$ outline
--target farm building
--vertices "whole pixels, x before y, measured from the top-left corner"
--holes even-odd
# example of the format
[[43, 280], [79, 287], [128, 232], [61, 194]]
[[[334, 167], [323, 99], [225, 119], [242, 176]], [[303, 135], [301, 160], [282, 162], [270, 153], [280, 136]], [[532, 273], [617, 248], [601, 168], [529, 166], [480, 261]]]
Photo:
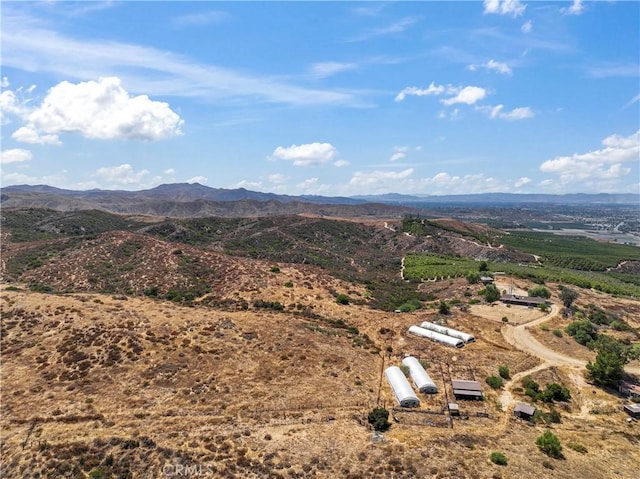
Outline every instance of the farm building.
[[524, 403], [518, 402], [514, 409], [514, 415], [522, 419], [530, 420], [535, 413], [536, 409], [534, 406]]
[[427, 329], [441, 333], [456, 338], [463, 340], [465, 343], [474, 342], [475, 340], [473, 335], [433, 323], [424, 321], [426, 322], [421, 323], [421, 328]]
[[624, 406], [624, 411], [633, 418], [638, 419], [640, 419], [640, 404], [634, 403], [630, 404], [628, 404]]
[[404, 374], [400, 368], [396, 366], [390, 366], [385, 370], [385, 374], [390, 385], [401, 407], [419, 407], [420, 402], [413, 390]]
[[402, 364], [408, 367], [410, 375], [415, 385], [421, 393], [436, 394], [438, 390], [435, 384], [422, 365], [415, 357], [409, 356], [403, 359]]
[[440, 333], [417, 326], [414, 325], [409, 328], [409, 332], [418, 336], [428, 338], [441, 343], [459, 348], [462, 348], [464, 345], [464, 341], [460, 339], [456, 338]]
[[460, 380], [452, 379], [451, 382], [453, 390], [454, 396], [458, 399], [483, 400], [483, 396], [480, 383], [476, 381], [464, 380]]
[[482, 276], [480, 279], [481, 282], [486, 285], [486, 284], [490, 284], [494, 282], [494, 278], [492, 277]]
[[533, 297], [514, 295], [504, 295], [500, 297], [500, 301], [506, 304], [518, 305], [532, 307], [536, 307], [542, 304], [546, 304], [546, 299], [538, 297]]
[[451, 416], [460, 416], [460, 411], [459, 406], [455, 403], [448, 403], [448, 409]]
[[631, 397], [640, 398], [640, 385], [627, 382], [626, 381], [622, 381], [619, 386], [619, 392], [626, 395], [627, 397]]

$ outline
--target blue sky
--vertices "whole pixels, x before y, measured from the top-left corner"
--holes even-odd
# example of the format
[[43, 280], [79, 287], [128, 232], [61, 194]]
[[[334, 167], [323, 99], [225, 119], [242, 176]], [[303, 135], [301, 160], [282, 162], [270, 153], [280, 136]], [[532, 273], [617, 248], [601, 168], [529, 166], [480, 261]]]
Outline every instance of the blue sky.
[[410, 194], [640, 192], [640, 3], [635, 1], [559, 2], [490, 0], [465, 2], [1, 2], [1, 62], [2, 184], [44, 184], [73, 189], [146, 189], [163, 183], [196, 182], [219, 188], [238, 188], [288, 194], [352, 195], [394, 192]]

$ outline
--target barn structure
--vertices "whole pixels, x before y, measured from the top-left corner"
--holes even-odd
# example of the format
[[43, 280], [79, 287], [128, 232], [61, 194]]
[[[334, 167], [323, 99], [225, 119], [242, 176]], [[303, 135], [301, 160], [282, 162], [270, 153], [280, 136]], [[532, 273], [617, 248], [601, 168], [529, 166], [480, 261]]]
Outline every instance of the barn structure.
[[432, 394], [436, 394], [438, 390], [434, 382], [419, 361], [419, 360], [412, 356], [408, 356], [403, 359], [402, 364], [408, 367], [410, 375], [415, 385], [421, 393]]
[[482, 400], [483, 396], [480, 383], [478, 381], [464, 380], [460, 380], [452, 379], [451, 382], [453, 390], [454, 395], [456, 399], [477, 400]]
[[514, 415], [522, 419], [528, 420], [532, 419], [535, 413], [536, 409], [534, 406], [524, 403], [518, 402], [514, 409]]
[[474, 342], [475, 338], [473, 335], [457, 330], [433, 323], [425, 321], [420, 324], [422, 328], [434, 331], [456, 338], [463, 340], [465, 343]]
[[414, 325], [409, 328], [409, 332], [413, 334], [418, 336], [427, 338], [453, 347], [462, 348], [465, 344], [463, 340], [456, 338], [440, 333], [417, 326]]
[[625, 395], [630, 398], [640, 398], [640, 385], [632, 383], [625, 381], [621, 381], [619, 388], [619, 392]]
[[538, 297], [533, 297], [514, 295], [504, 295], [500, 297], [500, 301], [506, 304], [518, 305], [530, 307], [537, 307], [542, 304], [546, 304], [546, 299]]
[[406, 377], [400, 368], [396, 366], [390, 366], [385, 370], [385, 374], [397, 400], [401, 407], [419, 407], [420, 402], [409, 383]]
[[630, 416], [635, 419], [640, 419], [640, 404], [636, 403], [632, 403], [624, 406], [624, 411]]

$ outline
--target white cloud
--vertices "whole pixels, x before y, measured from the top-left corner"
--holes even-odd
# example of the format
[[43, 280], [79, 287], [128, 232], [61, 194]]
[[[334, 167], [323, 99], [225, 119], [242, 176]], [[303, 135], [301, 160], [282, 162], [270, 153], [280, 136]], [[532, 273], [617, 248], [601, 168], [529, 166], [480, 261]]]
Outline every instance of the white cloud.
[[398, 184], [395, 184], [396, 189], [393, 187], [395, 182], [406, 179], [414, 174], [414, 168], [409, 168], [404, 170], [396, 172], [392, 171], [375, 171], [366, 173], [364, 172], [355, 172], [350, 181], [349, 184], [354, 187], [361, 187], [367, 189], [379, 191], [382, 186], [383, 189], [388, 188], [392, 188], [388, 191], [397, 191]]
[[[254, 191], [263, 191], [263, 184], [259, 181], [242, 180], [231, 187], [233, 188], [242, 188]], [[189, 183], [197, 182], [202, 183], [197, 179], [203, 177], [196, 177], [191, 180], [188, 180]]]
[[167, 175], [171, 175], [175, 174], [175, 169], [171, 168], [169, 168], [165, 170], [164, 169], [163, 174]]
[[591, 67], [588, 69], [588, 73], [591, 77], [596, 78], [623, 77], [638, 77], [640, 74], [640, 64], [636, 63], [605, 63], [600, 65]]
[[141, 183], [143, 177], [147, 175], [149, 171], [145, 169], [138, 172], [134, 172], [133, 167], [129, 164], [124, 164], [114, 167], [104, 167], [100, 168], [95, 172], [94, 176], [115, 185], [129, 185]]
[[573, 0], [573, 2], [571, 6], [567, 8], [562, 8], [561, 11], [566, 15], [580, 15], [582, 14], [584, 10], [584, 6], [582, 0]]
[[527, 20], [521, 27], [521, 31], [526, 34], [531, 32], [533, 28], [533, 23], [531, 20]]
[[490, 118], [495, 119], [502, 119], [510, 121], [523, 120], [521, 119], [531, 118], [535, 116], [534, 112], [532, 111], [530, 107], [519, 107], [507, 112], [504, 111], [504, 105], [500, 104], [493, 107], [488, 106], [486, 107], [481, 107], [477, 108], [488, 113]]
[[23, 149], [11, 149], [7, 150], [3, 150], [0, 154], [0, 164], [19, 163], [26, 162], [31, 160], [33, 156], [31, 151]]
[[317, 78], [324, 78], [332, 76], [336, 74], [351, 70], [357, 69], [357, 64], [353, 63], [327, 62], [320, 62], [311, 64], [310, 71], [313, 76]]
[[624, 109], [625, 109], [640, 101], [640, 94], [639, 94], [634, 97], [621, 108]]
[[182, 119], [170, 109], [167, 103], [150, 100], [146, 95], [132, 97], [121, 85], [120, 79], [115, 77], [102, 78], [97, 82], [91, 81], [75, 84], [64, 81], [50, 89], [40, 106], [28, 115], [28, 127], [33, 130], [48, 133], [76, 133], [88, 138], [107, 139], [118, 139], [154, 141], [174, 136], [181, 135]]
[[253, 104], [257, 101], [273, 102], [297, 105], [338, 104], [359, 107], [369, 105], [356, 90], [348, 92], [305, 88], [270, 77], [249, 74], [210, 64], [196, 62], [185, 56], [167, 51], [135, 44], [87, 38], [73, 38], [42, 27], [43, 23], [31, 17], [3, 8], [2, 29], [2, 65], [30, 72], [49, 72], [61, 77], [81, 80], [103, 76], [106, 72], [121, 79], [131, 92], [143, 92], [150, 95], [192, 97], [228, 102], [245, 99]]
[[482, 88], [473, 86], [468, 86], [463, 88], [453, 97], [446, 99], [442, 100], [442, 103], [447, 106], [455, 104], [460, 103], [471, 105], [482, 99], [486, 96], [486, 90]]
[[10, 85], [10, 83], [7, 77], [5, 75], [0, 81], [0, 87], [3, 88], [8, 88]]
[[440, 95], [446, 91], [447, 91], [447, 87], [439, 85], [435, 85], [433, 81], [426, 89], [422, 89], [415, 87], [406, 87], [400, 92], [396, 95], [395, 100], [397, 102], [403, 101], [408, 95], [415, 96], [421, 96]]
[[403, 32], [412, 25], [417, 22], [418, 18], [412, 17], [406, 17], [392, 24], [382, 27], [371, 29], [364, 33], [351, 38], [348, 40], [353, 42], [357, 41], [365, 41], [375, 37], [391, 35], [401, 33]]
[[286, 183], [286, 181], [290, 178], [283, 174], [272, 174], [268, 176], [268, 180], [273, 184], [281, 184]]
[[203, 26], [222, 23], [230, 17], [226, 12], [214, 10], [201, 12], [182, 15], [173, 19], [173, 24], [179, 28], [186, 27]]
[[520, 177], [514, 184], [515, 188], [518, 189], [528, 184], [532, 181], [530, 178], [526, 177]]
[[328, 143], [321, 143], [315, 142], [310, 144], [294, 145], [287, 147], [278, 146], [273, 152], [271, 156], [274, 159], [292, 161], [294, 166], [309, 166], [320, 165], [329, 162], [336, 156], [337, 152], [336, 148], [332, 145]]
[[484, 14], [490, 14], [511, 15], [515, 17], [522, 15], [526, 9], [526, 5], [524, 5], [518, 0], [484, 0]]
[[484, 68], [488, 70], [492, 70], [502, 74], [511, 75], [512, 71], [510, 67], [505, 63], [500, 62], [490, 59], [489, 61], [483, 64], [472, 64], [467, 67], [468, 70], [474, 71], [480, 68]]
[[397, 151], [390, 157], [389, 161], [393, 162], [404, 158], [406, 157], [406, 153], [401, 151]]
[[5, 90], [0, 93], [0, 120], [1, 124], [6, 124], [9, 122], [7, 115], [23, 117], [28, 113], [27, 101], [20, 100], [14, 92], [10, 90]]
[[43, 144], [60, 145], [63, 143], [59, 140], [58, 135], [52, 134], [48, 134], [42, 135], [32, 128], [33, 127], [26, 126], [21, 127], [10, 136], [17, 141], [25, 143], [36, 144]]
[[623, 167], [623, 163], [637, 162], [640, 157], [640, 129], [637, 132], [627, 137], [613, 134], [602, 141], [604, 148], [584, 153], [576, 153], [570, 156], [561, 156], [544, 162], [539, 166], [542, 172], [555, 174], [560, 177], [560, 181], [562, 185], [581, 183], [600, 190], [606, 189], [630, 173], [631, 169]]
[[200, 175], [199, 175], [197, 176], [196, 176], [186, 180], [186, 183], [192, 184], [197, 183], [205, 185], [208, 181], [208, 178], [204, 176]]
[[397, 102], [403, 101], [408, 95], [415, 96], [438, 96], [443, 94], [450, 95], [451, 97], [440, 101], [445, 105], [449, 106], [456, 103], [473, 104], [485, 97], [487, 92], [484, 88], [474, 86], [456, 87], [449, 85], [437, 85], [432, 82], [426, 89], [422, 89], [415, 87], [406, 87], [396, 95], [395, 100]]
[[342, 167], [347, 166], [351, 163], [350, 162], [345, 160], [336, 160], [338, 161], [334, 162], [334, 166], [338, 167]]

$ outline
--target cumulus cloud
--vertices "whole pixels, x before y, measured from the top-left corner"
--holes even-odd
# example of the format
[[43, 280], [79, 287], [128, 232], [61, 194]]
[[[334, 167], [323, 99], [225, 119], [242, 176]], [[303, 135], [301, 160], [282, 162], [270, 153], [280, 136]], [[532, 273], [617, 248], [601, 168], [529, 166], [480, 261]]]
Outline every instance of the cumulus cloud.
[[562, 8], [561, 11], [566, 15], [580, 15], [583, 13], [584, 9], [583, 1], [581, 0], [573, 0], [573, 2], [571, 6], [567, 8]]
[[35, 132], [42, 132], [50, 134], [67, 133], [76, 133], [88, 138], [154, 141], [174, 136], [181, 135], [182, 118], [170, 109], [167, 103], [150, 100], [146, 95], [132, 96], [122, 87], [119, 77], [108, 77], [95, 81], [82, 82], [77, 84], [64, 81], [50, 89], [41, 105], [29, 114], [27, 127]]
[[486, 96], [486, 90], [483, 88], [472, 86], [468, 86], [463, 88], [454, 96], [450, 98], [442, 100], [442, 103], [447, 106], [455, 104], [460, 103], [471, 105], [482, 99]]
[[640, 129], [633, 134], [626, 137], [615, 134], [605, 138], [602, 142], [604, 148], [584, 153], [576, 153], [570, 156], [560, 156], [544, 162], [540, 165], [540, 171], [559, 175], [561, 184], [573, 184], [577, 182], [593, 185], [608, 185], [612, 182], [620, 179], [629, 174], [631, 169], [623, 166], [624, 163], [637, 162], [640, 155]]
[[294, 166], [311, 166], [320, 165], [329, 162], [336, 156], [337, 152], [336, 148], [329, 143], [321, 143], [315, 142], [310, 144], [294, 145], [287, 147], [278, 146], [273, 152], [271, 156], [274, 159], [279, 160], [292, 161]]
[[0, 87], [4, 88], [8, 88], [10, 85], [10, 83], [7, 77], [5, 76], [6, 77], [2, 77], [2, 79], [0, 81]]
[[511, 75], [512, 71], [510, 67], [505, 63], [500, 62], [490, 59], [489, 61], [483, 64], [471, 64], [466, 68], [472, 71], [475, 71], [480, 68], [483, 68], [489, 70], [495, 71], [502, 74]]
[[502, 119], [510, 121], [515, 121], [534, 117], [535, 115], [530, 107], [521, 107], [515, 108], [510, 111], [504, 111], [504, 105], [500, 104], [493, 107], [484, 107], [478, 108], [488, 113], [490, 118], [495, 119]]
[[510, 15], [514, 17], [514, 18], [523, 14], [526, 8], [519, 0], [484, 0], [484, 14], [491, 14]]
[[192, 184], [197, 183], [201, 184], [205, 184], [208, 182], [208, 178], [204, 176], [200, 175], [199, 175], [186, 180], [186, 183]]
[[333, 163], [335, 167], [342, 167], [347, 166], [351, 163], [349, 161], [343, 160], [338, 160]]
[[30, 161], [32, 159], [32, 155], [31, 151], [17, 148], [13, 149], [3, 150], [0, 154], [0, 164], [19, 163]]
[[447, 91], [447, 87], [439, 85], [435, 85], [433, 81], [426, 89], [422, 89], [414, 86], [405, 88], [395, 96], [395, 102], [400, 102], [404, 100], [408, 96], [421, 96], [440, 95]]
[[94, 175], [100, 179], [115, 185], [127, 185], [138, 184], [142, 182], [143, 177], [147, 175], [149, 171], [145, 169], [138, 172], [135, 172], [133, 168], [130, 164], [123, 164], [113, 167], [102, 167], [97, 170]]
[[166, 175], [171, 175], [175, 174], [175, 169], [173, 168], [169, 168], [167, 169], [166, 169], [162, 172]]
[[531, 20], [527, 20], [521, 27], [521, 31], [526, 34], [531, 32], [533, 28], [533, 23]]
[[514, 184], [515, 188], [518, 189], [528, 184], [532, 181], [530, 178], [526, 177], [520, 177]]
[[56, 134], [39, 134], [34, 128], [27, 126], [22, 126], [10, 136], [17, 141], [25, 143], [36, 144], [42, 144], [61, 145], [62, 143]]
[[484, 88], [474, 86], [456, 87], [449, 85], [437, 85], [432, 82], [426, 89], [422, 89], [415, 87], [406, 87], [394, 97], [396, 102], [401, 102], [408, 96], [437, 96], [445, 94], [451, 97], [440, 101], [447, 106], [458, 103], [473, 104], [485, 97], [487, 93]]
[[324, 78], [332, 76], [336, 74], [351, 70], [357, 69], [357, 64], [353, 63], [327, 62], [320, 62], [312, 64], [310, 68], [310, 72], [314, 77], [319, 78]]
[[394, 146], [394, 152], [388, 160], [392, 162], [405, 158], [410, 151], [418, 151], [423, 150], [421, 146], [412, 147], [410, 146]]

